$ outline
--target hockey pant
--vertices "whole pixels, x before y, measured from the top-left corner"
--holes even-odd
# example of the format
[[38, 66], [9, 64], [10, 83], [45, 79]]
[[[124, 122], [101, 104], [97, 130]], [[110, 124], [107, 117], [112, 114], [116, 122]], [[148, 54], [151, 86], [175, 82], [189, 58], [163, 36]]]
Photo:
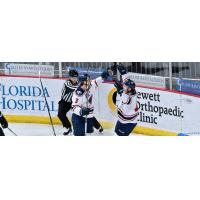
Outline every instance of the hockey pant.
[[67, 116], [67, 114], [71, 108], [72, 103], [70, 102], [66, 102], [61, 100], [59, 103], [58, 114], [59, 115], [57, 115], [60, 120], [62, 123], [63, 127], [67, 128], [71, 128], [71, 124]]
[[119, 121], [118, 120], [115, 128], [115, 131], [118, 136], [129, 136], [134, 129], [136, 127], [137, 123], [130, 123], [124, 124]]
[[[85, 136], [85, 127], [86, 123], [85, 122], [85, 118], [80, 116], [73, 113], [72, 116], [72, 120], [74, 135], [77, 136]], [[93, 125], [93, 118], [87, 118], [87, 133], [92, 133], [94, 132]]]

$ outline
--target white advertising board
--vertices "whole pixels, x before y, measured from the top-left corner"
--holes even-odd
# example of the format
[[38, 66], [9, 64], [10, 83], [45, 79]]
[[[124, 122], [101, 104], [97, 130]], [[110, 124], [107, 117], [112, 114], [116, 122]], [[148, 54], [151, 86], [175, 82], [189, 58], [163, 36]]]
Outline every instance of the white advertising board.
[[23, 64], [9, 63], [5, 63], [4, 67], [6, 76], [7, 75], [15, 75], [32, 76], [39, 76], [39, 71], [41, 76], [53, 77], [54, 75], [54, 66], [52, 65], [45, 65], [27, 64]]
[[[145, 127], [171, 131], [179, 133], [180, 132], [200, 132], [200, 120], [199, 116], [200, 110], [200, 98], [183, 94], [175, 93], [167, 91], [137, 87], [138, 96], [138, 100], [140, 105], [140, 114], [138, 118], [138, 124]], [[116, 121], [116, 112], [114, 104], [112, 100], [113, 94], [115, 90], [112, 84], [104, 84], [100, 91], [105, 98], [101, 98], [101, 115], [106, 120], [112, 121]]]
[[43, 92], [42, 89], [39, 78], [27, 78], [5, 77], [1, 77], [0, 88], [1, 95], [0, 98], [0, 108], [5, 114], [24, 115], [48, 116], [47, 107], [45, 102], [44, 95], [45, 94], [47, 98], [52, 115], [56, 116], [58, 108], [58, 102], [60, 99], [62, 86], [64, 82], [63, 80], [51, 79], [42, 79], [44, 86], [44, 93]]
[[151, 87], [162, 88], [166, 88], [166, 81], [165, 77], [149, 75], [136, 73], [128, 73], [129, 77], [133, 80], [135, 81], [136, 85], [151, 86]]
[[[175, 93], [167, 91], [138, 87], [137, 89], [140, 108], [140, 114], [138, 118], [138, 123], [140, 126], [162, 130], [166, 130], [176, 132], [200, 132], [200, 120], [199, 116], [200, 110], [200, 98], [183, 94]], [[15, 115], [40, 116], [48, 116], [47, 107], [45, 103], [44, 96], [41, 87], [40, 82], [38, 78], [19, 78], [1, 77], [0, 90], [1, 94], [0, 99], [0, 108], [4, 114]], [[113, 97], [115, 90], [113, 84], [103, 83], [97, 90], [94, 98], [95, 116], [101, 121], [106, 121], [112, 123], [114, 127], [117, 120], [116, 109], [113, 101]], [[54, 118], [57, 114], [58, 108], [58, 103], [60, 99], [62, 87], [63, 87], [64, 80], [52, 79], [42, 79], [44, 86], [44, 92], [47, 97], [51, 113]]]

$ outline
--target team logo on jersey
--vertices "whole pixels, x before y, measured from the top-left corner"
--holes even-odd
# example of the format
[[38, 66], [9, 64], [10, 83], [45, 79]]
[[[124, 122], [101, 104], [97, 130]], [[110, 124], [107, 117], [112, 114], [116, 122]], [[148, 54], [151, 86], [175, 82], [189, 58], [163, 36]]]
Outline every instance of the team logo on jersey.
[[82, 95], [84, 93], [82, 91], [78, 90], [76, 91], [77, 95]]

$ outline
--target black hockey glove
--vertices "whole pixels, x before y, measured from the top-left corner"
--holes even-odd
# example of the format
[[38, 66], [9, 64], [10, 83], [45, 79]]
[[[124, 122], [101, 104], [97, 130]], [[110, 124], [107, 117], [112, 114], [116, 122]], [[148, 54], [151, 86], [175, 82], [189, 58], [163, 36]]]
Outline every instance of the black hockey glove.
[[118, 81], [117, 80], [114, 84], [115, 88], [116, 86], [117, 92], [118, 94], [122, 94], [123, 92], [123, 88], [122, 84]]
[[89, 114], [92, 110], [89, 108], [83, 107], [82, 109], [81, 107], [80, 114], [82, 116], [84, 116]]
[[102, 72], [101, 76], [104, 80], [108, 80], [106, 79], [110, 76], [109, 75], [108, 71], [104, 71], [105, 72]]
[[5, 129], [6, 128], [8, 128], [8, 122], [7, 121], [1, 112], [0, 113], [0, 122], [1, 126]]
[[125, 67], [121, 64], [120, 64], [117, 68], [120, 74], [122, 75], [127, 74], [127, 71]]

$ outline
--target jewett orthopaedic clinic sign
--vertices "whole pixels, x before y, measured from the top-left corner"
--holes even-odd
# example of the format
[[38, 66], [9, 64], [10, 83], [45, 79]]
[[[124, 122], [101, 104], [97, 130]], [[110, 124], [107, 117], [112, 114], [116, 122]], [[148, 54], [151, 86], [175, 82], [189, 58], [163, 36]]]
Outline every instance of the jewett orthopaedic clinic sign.
[[164, 95], [159, 92], [154, 91], [154, 93], [141, 91], [143, 89], [139, 88], [138, 91], [138, 95], [139, 103], [140, 113], [138, 121], [142, 122], [149, 123], [157, 125], [158, 124], [160, 120], [159, 118], [165, 117], [169, 117], [174, 118], [175, 121], [180, 118], [184, 118], [184, 111], [181, 109], [180, 104], [178, 104], [176, 105], [172, 103], [171, 105], [164, 103], [166, 104], [163, 104], [161, 103], [165, 101], [163, 96]]

